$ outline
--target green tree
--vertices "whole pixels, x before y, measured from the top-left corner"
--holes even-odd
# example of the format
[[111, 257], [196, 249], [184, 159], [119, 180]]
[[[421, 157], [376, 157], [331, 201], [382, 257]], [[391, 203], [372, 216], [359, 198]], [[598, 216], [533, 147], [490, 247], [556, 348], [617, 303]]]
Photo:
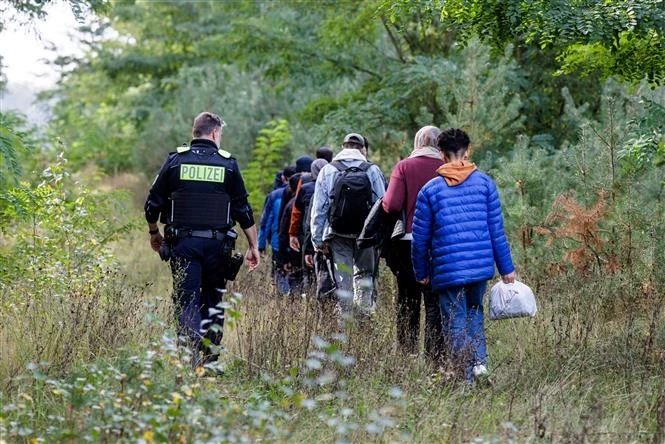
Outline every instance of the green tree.
[[265, 196], [272, 189], [274, 174], [284, 167], [285, 160], [290, 158], [290, 152], [289, 145], [292, 139], [287, 120], [279, 119], [269, 122], [267, 127], [261, 130], [251, 154], [252, 159], [243, 174], [249, 194], [250, 203], [255, 212], [259, 212], [262, 207]]
[[[155, 3], [136, 2], [116, 4], [108, 14], [110, 25], [120, 33], [121, 39], [101, 40], [90, 37], [90, 55], [75, 63], [54, 95], [60, 98], [53, 129], [74, 151], [68, 156], [77, 163], [97, 159], [102, 164], [114, 152], [131, 145], [133, 168], [152, 172], [156, 167], [155, 150], [167, 151], [188, 132], [189, 119], [204, 107], [211, 107], [227, 119], [226, 146], [244, 164], [260, 128], [279, 116], [289, 121], [297, 152], [306, 152], [323, 143], [338, 142], [345, 132], [356, 131], [365, 133], [371, 141], [374, 160], [390, 164], [405, 151], [405, 143], [420, 126], [431, 123], [473, 125], [487, 149], [510, 145], [522, 123], [518, 90], [521, 77], [509, 54], [492, 55], [477, 42], [464, 51], [455, 45], [436, 13], [408, 13], [392, 24], [378, 1], [305, 3], [298, 1], [258, 4], [247, 1], [228, 4], [223, 2]], [[128, 168], [124, 163], [114, 162], [118, 169]], [[80, 125], [79, 119], [90, 120], [90, 125]], [[127, 160], [124, 153], [113, 158]], [[480, 76], [471, 80], [463, 75]]]
[[646, 77], [652, 82], [661, 83], [665, 80], [665, 10], [662, 0], [623, 0], [619, 1], [571, 0], [543, 0], [533, 1], [511, 0], [460, 0], [431, 2], [424, 0], [385, 1], [383, 7], [391, 11], [393, 20], [397, 21], [399, 16], [424, 7], [439, 12], [441, 21], [449, 27], [459, 41], [465, 41], [477, 34], [501, 50], [507, 43], [525, 47], [534, 45], [542, 49], [552, 48], [564, 72], [571, 72], [599, 69], [604, 76], [617, 75], [632, 82], [638, 82]]

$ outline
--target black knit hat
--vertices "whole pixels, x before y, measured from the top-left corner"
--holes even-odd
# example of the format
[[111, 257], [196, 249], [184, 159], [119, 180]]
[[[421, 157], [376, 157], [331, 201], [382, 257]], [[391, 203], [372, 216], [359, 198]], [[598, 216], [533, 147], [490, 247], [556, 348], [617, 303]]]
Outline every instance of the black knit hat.
[[313, 159], [309, 156], [305, 155], [296, 159], [296, 172], [309, 172], [310, 170]]

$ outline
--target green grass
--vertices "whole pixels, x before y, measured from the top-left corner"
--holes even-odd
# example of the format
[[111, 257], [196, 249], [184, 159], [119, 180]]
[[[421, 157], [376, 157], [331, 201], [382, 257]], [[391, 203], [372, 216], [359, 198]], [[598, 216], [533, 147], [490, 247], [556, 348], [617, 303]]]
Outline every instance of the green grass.
[[[665, 362], [662, 294], [657, 286], [643, 291], [636, 277], [627, 274], [579, 277], [567, 275], [547, 279], [538, 292], [539, 313], [535, 318], [486, 322], [492, 386], [469, 386], [436, 370], [424, 357], [401, 356], [394, 345], [394, 281], [388, 270], [382, 268], [379, 308], [373, 321], [340, 325], [335, 315], [321, 309], [315, 301], [279, 299], [271, 296], [268, 259], [255, 274], [243, 273], [229, 291], [241, 293], [240, 317], [225, 328], [224, 376], [218, 377], [198, 376], [186, 364], [188, 358], [163, 335], [172, 335], [169, 270], [149, 249], [146, 236], [141, 231], [114, 246], [123, 271], [109, 277], [105, 290], [89, 295], [85, 303], [71, 300], [59, 304], [44, 298], [17, 314], [16, 321], [1, 324], [3, 350], [0, 371], [2, 382], [0, 432], [7, 443], [35, 440], [77, 442], [85, 438], [101, 442], [167, 441], [172, 442], [255, 440], [306, 442], [392, 442], [544, 441], [549, 442], [661, 442], [665, 428]], [[343, 332], [347, 339], [317, 348], [313, 337], [330, 338]], [[83, 331], [77, 316], [61, 316], [83, 306], [88, 326]], [[315, 381], [329, 370], [335, 375], [322, 385]], [[307, 358], [320, 361], [321, 369], [306, 366]], [[64, 339], [48, 341], [51, 327]], [[353, 365], [343, 364], [343, 357], [354, 357]]]

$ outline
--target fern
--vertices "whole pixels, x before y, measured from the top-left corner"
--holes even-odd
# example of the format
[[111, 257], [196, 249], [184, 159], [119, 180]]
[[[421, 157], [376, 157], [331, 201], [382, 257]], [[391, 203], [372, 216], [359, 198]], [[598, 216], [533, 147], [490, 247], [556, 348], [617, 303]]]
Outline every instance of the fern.
[[284, 166], [290, 157], [289, 144], [292, 138], [287, 120], [281, 119], [268, 122], [268, 126], [261, 130], [251, 153], [251, 159], [244, 174], [248, 188], [250, 204], [254, 210], [261, 208], [264, 197], [272, 188], [274, 174]]

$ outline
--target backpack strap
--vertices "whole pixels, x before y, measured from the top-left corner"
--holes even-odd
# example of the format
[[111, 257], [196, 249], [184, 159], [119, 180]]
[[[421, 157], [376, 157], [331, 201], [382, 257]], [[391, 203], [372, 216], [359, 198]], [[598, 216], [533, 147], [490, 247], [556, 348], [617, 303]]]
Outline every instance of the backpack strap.
[[[343, 172], [349, 169], [350, 167], [345, 165], [345, 164], [340, 161], [336, 160], [337, 161], [332, 161], [330, 164], [334, 166], [336, 168], [341, 172]], [[364, 172], [367, 172], [368, 170], [373, 164], [369, 162], [362, 162], [357, 168]]]
[[367, 172], [372, 165], [372, 163], [366, 162], [362, 162], [360, 166], [358, 167], [361, 171], [366, 172]]
[[349, 167], [345, 165], [340, 161], [339, 160], [335, 160], [330, 163], [330, 164], [335, 167], [338, 171], [342, 172], [346, 171]]

